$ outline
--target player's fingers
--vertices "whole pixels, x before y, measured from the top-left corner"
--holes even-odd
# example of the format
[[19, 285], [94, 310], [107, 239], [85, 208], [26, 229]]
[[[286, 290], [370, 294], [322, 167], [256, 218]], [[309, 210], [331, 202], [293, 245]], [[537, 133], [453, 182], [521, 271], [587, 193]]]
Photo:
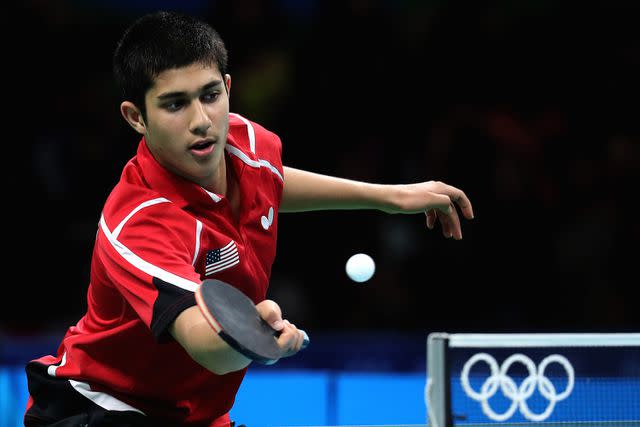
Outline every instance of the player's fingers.
[[473, 208], [471, 203], [469, 199], [465, 193], [461, 190], [452, 186], [452, 191], [449, 195], [452, 202], [456, 204], [460, 209], [462, 213], [465, 218], [470, 219], [474, 218]]
[[448, 227], [449, 237], [453, 237], [456, 240], [462, 240], [462, 234], [460, 220], [456, 207], [452, 205], [452, 213], [448, 217]]
[[439, 192], [446, 194], [450, 197], [450, 200], [456, 204], [460, 209], [462, 213], [465, 218], [470, 219], [474, 218], [473, 208], [471, 202], [467, 196], [463, 191], [456, 187], [438, 181], [434, 183]]
[[295, 331], [293, 343], [293, 350], [298, 351], [302, 348], [303, 339], [303, 335], [301, 330], [297, 328], [295, 324], [291, 324], [291, 325]]
[[296, 325], [292, 323], [285, 319], [284, 321], [291, 329], [293, 333], [294, 341], [293, 339], [293, 344], [296, 350], [299, 350], [302, 344], [303, 339], [303, 335], [300, 329], [298, 329]]
[[451, 237], [451, 229], [449, 217], [441, 212], [437, 212], [437, 216], [441, 226], [441, 231], [444, 237], [447, 238]]
[[285, 326], [284, 322], [282, 318], [282, 314], [281, 310], [279, 306], [275, 301], [269, 300], [265, 300], [256, 305], [256, 308], [262, 319], [263, 319], [273, 328], [277, 331], [281, 331]]
[[473, 208], [471, 203], [465, 193], [460, 190], [458, 197], [453, 197], [452, 200], [457, 204], [461, 211], [464, 217], [468, 219], [473, 219], [474, 217]]
[[286, 318], [283, 322], [284, 326], [277, 340], [279, 346], [282, 350], [285, 357], [294, 354], [299, 351], [302, 345], [301, 334], [295, 325], [291, 323]]
[[435, 223], [437, 219], [437, 214], [435, 210], [431, 209], [425, 212], [426, 218], [426, 222], [427, 228], [431, 230], [435, 227]]
[[455, 208], [452, 208], [449, 215], [435, 209], [427, 212], [427, 227], [434, 230], [436, 221], [440, 221], [441, 226], [441, 230], [445, 238], [453, 237], [455, 228], [454, 222], [452, 221], [451, 217], [455, 212]]
[[451, 207], [450, 214], [446, 215], [441, 212], [438, 212], [438, 217], [441, 223], [443, 236], [446, 238], [450, 238], [452, 237], [457, 240], [462, 239], [462, 235], [459, 217], [457, 212], [453, 204]]
[[292, 343], [293, 345], [293, 349], [296, 352], [300, 351], [302, 348], [304, 340], [306, 333], [300, 329], [294, 324], [290, 323], [289, 321], [285, 319], [284, 323], [288, 323], [294, 333], [294, 339]]

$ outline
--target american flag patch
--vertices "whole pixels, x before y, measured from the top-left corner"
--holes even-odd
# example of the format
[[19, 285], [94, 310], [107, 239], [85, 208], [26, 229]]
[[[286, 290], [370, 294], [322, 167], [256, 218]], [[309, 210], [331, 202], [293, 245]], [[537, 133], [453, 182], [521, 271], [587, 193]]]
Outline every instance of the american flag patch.
[[234, 266], [239, 263], [239, 254], [235, 243], [232, 239], [225, 247], [207, 251], [205, 264], [205, 274], [207, 276]]

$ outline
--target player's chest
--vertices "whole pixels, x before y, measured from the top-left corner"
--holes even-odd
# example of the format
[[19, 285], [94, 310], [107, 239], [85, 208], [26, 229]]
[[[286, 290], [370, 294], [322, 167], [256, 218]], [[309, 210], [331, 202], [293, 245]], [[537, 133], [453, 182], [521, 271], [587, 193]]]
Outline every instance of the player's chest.
[[264, 298], [276, 252], [277, 234], [277, 213], [280, 196], [268, 187], [266, 189], [256, 188], [251, 193], [251, 197], [240, 197], [238, 206], [233, 206], [230, 199], [221, 199], [215, 210], [200, 218], [198, 250], [195, 266], [202, 280], [215, 278], [232, 284], [257, 300]]

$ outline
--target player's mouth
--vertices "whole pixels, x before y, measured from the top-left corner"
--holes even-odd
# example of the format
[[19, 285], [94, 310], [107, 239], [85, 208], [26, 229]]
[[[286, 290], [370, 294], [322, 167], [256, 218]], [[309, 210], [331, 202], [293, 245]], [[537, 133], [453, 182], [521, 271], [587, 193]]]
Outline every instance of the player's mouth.
[[215, 145], [215, 141], [212, 139], [202, 139], [204, 140], [199, 140], [192, 144], [189, 149], [192, 153], [198, 156], [204, 156], [210, 154], [214, 149]]

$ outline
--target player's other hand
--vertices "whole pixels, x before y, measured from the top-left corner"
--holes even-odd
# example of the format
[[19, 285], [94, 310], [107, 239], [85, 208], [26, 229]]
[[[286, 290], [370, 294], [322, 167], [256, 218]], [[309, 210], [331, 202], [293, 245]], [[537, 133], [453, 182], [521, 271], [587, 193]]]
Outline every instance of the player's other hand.
[[282, 357], [288, 357], [293, 355], [300, 351], [302, 347], [304, 339], [304, 334], [293, 324], [287, 320], [282, 318], [282, 314], [281, 309], [275, 301], [269, 300], [264, 300], [256, 305], [259, 314], [272, 328], [279, 332], [277, 339], [278, 345], [282, 352]]
[[474, 215], [471, 202], [463, 191], [455, 187], [439, 181], [429, 181], [420, 183], [401, 185], [394, 185], [393, 200], [389, 213], [415, 213], [424, 212], [426, 216], [426, 224], [429, 229], [433, 229], [437, 221], [440, 221], [443, 235], [447, 238], [462, 239], [461, 225], [458, 210], [458, 208], [466, 219], [473, 219]]

